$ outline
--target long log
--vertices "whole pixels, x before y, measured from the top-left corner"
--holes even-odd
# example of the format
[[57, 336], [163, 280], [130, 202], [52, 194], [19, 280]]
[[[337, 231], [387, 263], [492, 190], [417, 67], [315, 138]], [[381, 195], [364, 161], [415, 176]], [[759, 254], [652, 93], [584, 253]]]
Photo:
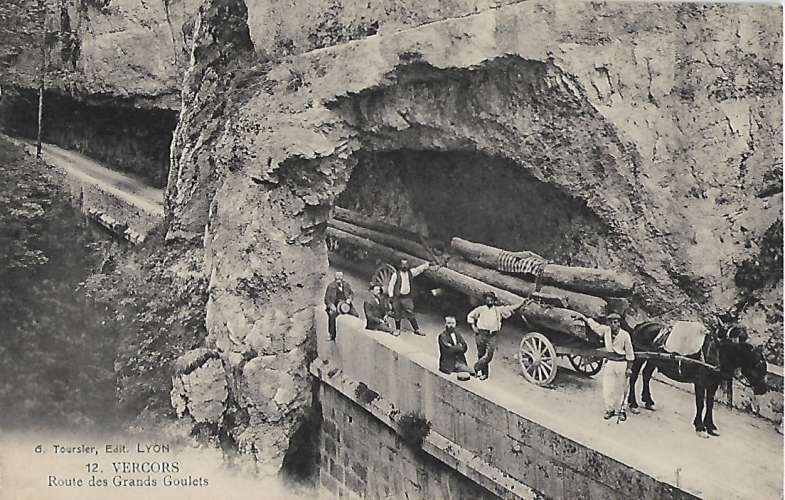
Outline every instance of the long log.
[[417, 242], [424, 240], [430, 247], [438, 249], [440, 251], [444, 251], [444, 244], [440, 241], [434, 240], [423, 236], [419, 234], [388, 223], [381, 222], [377, 219], [359, 213], [351, 210], [335, 206], [333, 212], [333, 221], [339, 221], [351, 224], [390, 235], [396, 236], [400, 238]]
[[[547, 306], [530, 300], [520, 311], [528, 322], [541, 327], [575, 336], [584, 340], [588, 340], [586, 328], [578, 319], [578, 313], [568, 309]], [[493, 292], [503, 304], [519, 304], [525, 299], [521, 296], [487, 284], [481, 281], [445, 267], [433, 266], [426, 271], [424, 275], [441, 284], [470, 296], [480, 298], [484, 292]], [[422, 264], [428, 260], [397, 250], [363, 237], [332, 227], [327, 227], [328, 236], [364, 249], [371, 253], [391, 261], [396, 261], [407, 258], [414, 267]]]
[[366, 238], [389, 247], [405, 252], [427, 261], [431, 260], [430, 254], [425, 247], [421, 244], [408, 238], [399, 237], [388, 233], [370, 229], [353, 224], [338, 220], [331, 220], [328, 225], [337, 229]]
[[[561, 299], [566, 303], [566, 308], [573, 310], [594, 318], [601, 316], [606, 312], [606, 302], [601, 298], [544, 285], [538, 293], [535, 284], [524, 280], [473, 264], [455, 256], [444, 254], [441, 260], [442, 264], [448, 268], [475, 279], [524, 297], [534, 297], [539, 295]], [[345, 222], [333, 220], [328, 224], [332, 227], [353, 234], [410, 254], [425, 260], [432, 260], [430, 254], [421, 244], [389, 234], [376, 231]]]
[[[634, 279], [629, 274], [610, 270], [580, 267], [573, 267], [554, 264], [546, 264], [540, 277], [543, 283], [596, 296], [624, 297], [631, 294], [634, 284]], [[461, 239], [456, 237], [451, 240], [451, 248], [467, 259], [484, 267], [496, 269], [498, 259], [503, 250], [490, 246]]]

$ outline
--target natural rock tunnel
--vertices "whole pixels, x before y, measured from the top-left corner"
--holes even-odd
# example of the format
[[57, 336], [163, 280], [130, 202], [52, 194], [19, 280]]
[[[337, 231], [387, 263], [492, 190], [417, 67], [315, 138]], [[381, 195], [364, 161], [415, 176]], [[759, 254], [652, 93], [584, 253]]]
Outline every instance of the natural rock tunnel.
[[[586, 101], [581, 88], [553, 64], [503, 57], [466, 70], [443, 70], [411, 60], [397, 67], [378, 88], [332, 100], [313, 114], [289, 115], [263, 114], [268, 108], [263, 95], [244, 103], [229, 124], [230, 133], [204, 128], [205, 137], [219, 138], [215, 150], [185, 149], [172, 171], [169, 201], [175, 214], [169, 236], [192, 232], [195, 238], [204, 234], [211, 293], [207, 308], [208, 347], [224, 354], [232, 391], [231, 398], [249, 417], [230, 431], [241, 449], [285, 450], [281, 439], [297, 426], [310, 390], [304, 370], [313, 348], [313, 307], [320, 302], [328, 262], [324, 231], [330, 208], [335, 202], [444, 239], [459, 235], [506, 246], [540, 251], [547, 257], [585, 265], [619, 267], [630, 262], [617, 256], [624, 239], [613, 232], [618, 220], [635, 216], [628, 194], [612, 183], [633, 167], [612, 130]], [[282, 433], [258, 433], [253, 423], [278, 422]], [[194, 183], [198, 178], [223, 178], [213, 193]], [[303, 153], [296, 148], [320, 148], [318, 153]], [[264, 461], [275, 465], [278, 455], [272, 453]], [[251, 139], [240, 146], [235, 138], [243, 135]], [[614, 249], [606, 242], [615, 235], [618, 244]], [[289, 93], [300, 89], [288, 85]]]
[[608, 227], [582, 201], [548, 184], [538, 180], [509, 160], [460, 151], [435, 152], [431, 151], [398, 150], [378, 153], [358, 152], [357, 162], [346, 188], [337, 200], [338, 205], [416, 232], [448, 245], [453, 235], [507, 249], [526, 249], [567, 265], [606, 265]]
[[[389, 79], [392, 85], [347, 98], [334, 108], [357, 129], [363, 145], [353, 159], [356, 165], [338, 204], [447, 242], [453, 235], [512, 249], [528, 249], [563, 264], [608, 267], [623, 265], [610, 239], [619, 220], [633, 218], [635, 210], [627, 192], [611, 185], [611, 178], [618, 178], [620, 171], [634, 169], [634, 159], [627, 157], [618, 138], [587, 101], [579, 86], [555, 65], [505, 56], [470, 70], [442, 70], [417, 62], [400, 67]], [[598, 191], [608, 197], [589, 197]]]
[[[71, 150], [75, 150], [120, 170], [135, 174], [154, 187], [165, 188], [169, 167], [169, 149], [178, 117], [176, 111], [156, 108], [143, 109], [125, 105], [118, 99], [108, 99], [99, 103], [88, 103], [74, 97], [52, 91], [45, 93], [44, 102], [42, 140]], [[0, 127], [13, 134], [34, 140], [37, 135], [37, 119], [38, 95], [35, 91], [10, 89], [0, 102]]]

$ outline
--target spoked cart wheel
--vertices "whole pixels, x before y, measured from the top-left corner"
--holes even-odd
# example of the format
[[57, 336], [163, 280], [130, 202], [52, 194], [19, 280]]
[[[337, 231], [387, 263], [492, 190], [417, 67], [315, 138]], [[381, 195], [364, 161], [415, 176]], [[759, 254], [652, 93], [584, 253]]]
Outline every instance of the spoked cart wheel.
[[568, 355], [568, 358], [571, 364], [576, 371], [586, 376], [590, 377], [596, 375], [601, 369], [603, 365], [603, 358], [579, 355]]
[[371, 278], [371, 285], [380, 285], [386, 294], [391, 277], [395, 274], [396, 271], [394, 267], [388, 264], [383, 264], [376, 269]]
[[551, 383], [555, 378], [557, 371], [557, 357], [556, 352], [551, 342], [543, 334], [536, 332], [531, 332], [524, 335], [520, 343], [519, 352], [519, 361], [523, 374], [527, 381], [537, 385], [546, 385]]

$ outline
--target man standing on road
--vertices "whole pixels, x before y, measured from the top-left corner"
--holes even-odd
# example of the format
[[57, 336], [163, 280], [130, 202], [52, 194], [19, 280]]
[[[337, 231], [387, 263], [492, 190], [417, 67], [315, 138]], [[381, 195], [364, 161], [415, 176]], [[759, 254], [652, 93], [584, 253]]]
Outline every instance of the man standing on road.
[[377, 283], [372, 286], [372, 298], [364, 302], [364, 311], [366, 319], [366, 329], [381, 331], [393, 334], [393, 328], [386, 323], [389, 307], [387, 300], [382, 294], [382, 287]]
[[335, 280], [328, 285], [325, 294], [324, 301], [328, 315], [328, 331], [330, 340], [334, 342], [336, 335], [336, 319], [341, 314], [349, 314], [358, 317], [360, 317], [352, 302], [353, 298], [353, 292], [349, 283], [344, 281], [342, 272], [339, 271], [335, 273]]
[[402, 259], [398, 270], [392, 276], [389, 282], [388, 289], [388, 295], [392, 300], [395, 317], [395, 327], [394, 336], [400, 336], [401, 325], [402, 319], [407, 319], [413, 328], [415, 335], [424, 336], [420, 331], [415, 315], [413, 297], [413, 288], [412, 279], [420, 274], [429, 268], [429, 263], [425, 263], [412, 269], [409, 268], [409, 264], [407, 259]]
[[502, 306], [497, 304], [497, 298], [493, 292], [484, 292], [483, 297], [485, 304], [477, 307], [468, 314], [467, 320], [475, 334], [478, 354], [478, 360], [474, 367], [479, 379], [484, 381], [489, 375], [489, 365], [493, 358], [496, 349], [497, 335], [501, 328], [503, 319], [509, 318], [513, 313], [524, 305], [525, 301], [517, 305]]
[[465, 355], [467, 349], [467, 345], [461, 335], [456, 329], [456, 318], [448, 315], [445, 319], [445, 328], [438, 337], [439, 350], [440, 354], [439, 361], [439, 370], [444, 373], [449, 374], [456, 373], [459, 380], [468, 380], [475, 371], [468, 367]]
[[[634, 358], [634, 352], [630, 336], [628, 332], [620, 328], [621, 316], [615, 312], [611, 312], [606, 317], [608, 325], [603, 325], [590, 318], [583, 317], [581, 318], [589, 329], [604, 339], [605, 350], [624, 356], [624, 360], [616, 360], [608, 359], [604, 365], [602, 381], [604, 402], [606, 407], [604, 418], [609, 419], [618, 414], [619, 421], [625, 421], [627, 417], [625, 409], [627, 384], [631, 375]], [[630, 409], [634, 414], [639, 412], [635, 409]]]

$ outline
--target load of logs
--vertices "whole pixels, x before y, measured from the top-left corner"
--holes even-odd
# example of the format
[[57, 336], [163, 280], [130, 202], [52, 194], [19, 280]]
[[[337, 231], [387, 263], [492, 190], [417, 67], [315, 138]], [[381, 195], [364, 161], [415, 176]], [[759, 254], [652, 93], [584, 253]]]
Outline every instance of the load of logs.
[[527, 322], [588, 341], [585, 326], [579, 319], [582, 315], [596, 318], [605, 314], [608, 302], [622, 300], [632, 292], [634, 282], [630, 275], [607, 270], [565, 266], [545, 263], [538, 278], [544, 286], [527, 279], [527, 276], [505, 274], [496, 269], [501, 249], [456, 238], [452, 240], [449, 253], [439, 246], [438, 242], [430, 241], [419, 235], [342, 208], [337, 207], [327, 230], [328, 236], [340, 242], [363, 249], [369, 253], [395, 263], [404, 258], [417, 266], [427, 261], [433, 264], [424, 274], [437, 283], [478, 299], [485, 292], [493, 292], [503, 304], [519, 304], [528, 299], [520, 311]]

